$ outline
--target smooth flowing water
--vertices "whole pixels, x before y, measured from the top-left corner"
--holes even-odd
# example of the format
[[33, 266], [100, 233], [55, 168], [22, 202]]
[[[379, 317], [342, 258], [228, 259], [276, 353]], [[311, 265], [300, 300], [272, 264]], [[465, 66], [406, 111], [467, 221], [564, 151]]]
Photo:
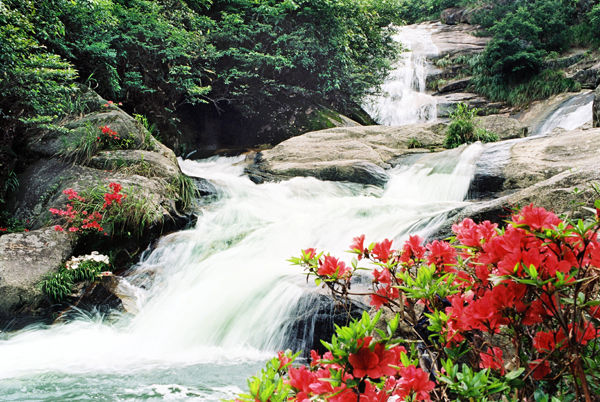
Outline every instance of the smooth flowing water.
[[587, 92], [574, 95], [562, 103], [544, 119], [541, 124], [533, 129], [532, 136], [538, 136], [550, 134], [556, 128], [561, 128], [567, 130], [573, 130], [584, 125], [592, 120], [592, 113], [594, 96], [594, 92]]
[[389, 126], [398, 126], [431, 121], [437, 119], [437, 103], [434, 97], [426, 93], [426, 80], [428, 69], [427, 57], [438, 55], [438, 50], [431, 38], [433, 27], [428, 25], [412, 25], [398, 28], [394, 39], [402, 45], [404, 51], [381, 88], [382, 95], [368, 98], [362, 106], [377, 123]]
[[182, 169], [189, 175], [207, 178], [221, 189], [219, 199], [202, 210], [195, 228], [165, 236], [153, 251], [148, 253], [126, 278], [137, 293], [137, 314], [118, 314], [106, 317], [89, 314], [70, 322], [45, 328], [30, 328], [15, 334], [6, 335], [0, 343], [0, 394], [3, 400], [122, 400], [157, 399], [214, 400], [232, 397], [245, 388], [246, 377], [256, 373], [276, 350], [288, 346], [285, 332], [298, 313], [296, 309], [301, 296], [315, 291], [297, 268], [289, 265], [286, 258], [299, 254], [300, 248], [315, 247], [351, 259], [343, 253], [355, 236], [364, 233], [370, 241], [392, 238], [399, 241], [409, 233], [430, 234], [442, 221], [445, 212], [462, 204], [472, 176], [474, 163], [481, 151], [481, 144], [476, 144], [443, 153], [426, 155], [412, 165], [395, 168], [385, 189], [346, 183], [323, 182], [310, 178], [298, 178], [283, 182], [257, 185], [244, 176], [240, 158], [219, 158], [200, 161], [181, 161]]

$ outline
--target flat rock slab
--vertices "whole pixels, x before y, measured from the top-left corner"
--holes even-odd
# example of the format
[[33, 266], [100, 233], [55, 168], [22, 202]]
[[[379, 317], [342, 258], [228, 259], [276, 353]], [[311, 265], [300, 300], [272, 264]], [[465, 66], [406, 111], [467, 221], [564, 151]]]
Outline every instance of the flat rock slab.
[[452, 56], [458, 54], [481, 53], [491, 38], [487, 37], [478, 37], [474, 35], [478, 30], [476, 26], [465, 24], [447, 25], [440, 23], [432, 23], [434, 30], [431, 37], [433, 42], [438, 49], [440, 58], [447, 55]]
[[[395, 127], [379, 126], [368, 126], [330, 129], [312, 132], [286, 140], [273, 148], [251, 156], [246, 171], [252, 180], [259, 183], [266, 181], [281, 180], [299, 176], [311, 176], [324, 180], [345, 181], [382, 186], [387, 180], [385, 169], [389, 169], [395, 160], [403, 156], [441, 149], [445, 139], [447, 123], [427, 123]], [[526, 128], [517, 121], [507, 116], [490, 116], [477, 119], [478, 125], [491, 131], [497, 130], [501, 138], [516, 138], [526, 135]]]

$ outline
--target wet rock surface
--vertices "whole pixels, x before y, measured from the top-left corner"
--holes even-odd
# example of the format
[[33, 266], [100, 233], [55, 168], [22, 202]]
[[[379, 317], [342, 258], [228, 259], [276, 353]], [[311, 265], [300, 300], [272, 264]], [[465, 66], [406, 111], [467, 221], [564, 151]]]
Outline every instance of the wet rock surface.
[[[311, 176], [322, 180], [345, 181], [378, 186], [384, 186], [388, 179], [386, 170], [395, 165], [401, 157], [442, 149], [446, 133], [447, 123], [426, 123], [399, 127], [369, 126], [350, 128], [342, 128], [313, 132], [287, 140], [272, 149], [255, 154], [250, 157], [246, 172], [254, 182], [277, 181], [299, 176]], [[518, 138], [525, 136], [528, 130], [518, 121], [507, 116], [497, 116], [477, 117], [476, 122], [478, 126], [497, 133], [501, 139]]]
[[45, 228], [28, 232], [7, 234], [0, 237], [0, 320], [3, 329], [14, 327], [19, 327], [37, 318], [43, 318], [46, 313], [47, 301], [39, 289], [39, 283], [47, 274], [57, 271], [59, 267], [71, 254], [74, 248], [73, 238], [67, 234], [58, 232], [51, 228]]

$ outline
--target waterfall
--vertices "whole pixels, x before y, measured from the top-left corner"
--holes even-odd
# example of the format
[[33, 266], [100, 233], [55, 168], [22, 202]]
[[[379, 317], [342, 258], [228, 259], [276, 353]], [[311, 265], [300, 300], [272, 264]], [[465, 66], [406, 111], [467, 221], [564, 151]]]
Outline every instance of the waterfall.
[[376, 122], [383, 125], [395, 126], [412, 124], [436, 120], [437, 115], [436, 101], [434, 97], [426, 93], [426, 79], [429, 67], [427, 57], [438, 55], [438, 50], [431, 38], [433, 27], [424, 25], [398, 27], [394, 40], [402, 45], [403, 51], [381, 88], [381, 95], [370, 97], [365, 100], [363, 107]]
[[385, 189], [349, 183], [322, 182], [312, 178], [297, 178], [279, 183], [256, 185], [244, 176], [241, 158], [217, 158], [201, 161], [181, 160], [181, 167], [186, 174], [210, 179], [221, 191], [220, 199], [203, 210], [195, 228], [164, 236], [154, 250], [146, 255], [126, 278], [132, 286], [139, 285], [138, 314], [107, 318], [87, 314], [73, 321], [44, 328], [29, 328], [6, 337], [0, 344], [0, 392], [5, 397], [23, 401], [24, 393], [35, 392], [58, 399], [92, 394], [107, 397], [174, 397], [178, 395], [206, 400], [230, 397], [245, 387], [245, 378], [253, 374], [278, 349], [290, 346], [287, 332], [305, 311], [297, 311], [303, 297], [315, 292], [314, 285], [308, 284], [298, 268], [285, 261], [305, 247], [317, 247], [349, 261], [351, 257], [344, 252], [355, 236], [364, 233], [370, 242], [393, 237], [396, 245], [410, 233], [431, 234], [443, 220], [444, 213], [462, 204], [472, 176], [474, 163], [481, 153], [481, 143], [444, 152], [424, 155], [410, 166], [399, 166], [391, 171], [391, 179]]

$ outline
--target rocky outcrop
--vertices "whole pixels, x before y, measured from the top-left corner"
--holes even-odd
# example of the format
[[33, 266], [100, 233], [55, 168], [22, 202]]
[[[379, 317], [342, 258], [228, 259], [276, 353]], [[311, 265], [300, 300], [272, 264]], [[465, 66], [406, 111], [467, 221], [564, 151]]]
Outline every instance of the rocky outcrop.
[[436, 29], [431, 36], [432, 41], [438, 49], [438, 58], [460, 54], [472, 54], [482, 52], [490, 39], [489, 37], [474, 36], [478, 28], [475, 26], [465, 24], [453, 25], [438, 24], [433, 24]]
[[478, 116], [474, 118], [475, 125], [496, 134], [500, 140], [507, 140], [517, 138], [522, 138], [527, 136], [529, 131], [528, 128], [516, 119], [512, 118], [507, 114], [500, 115], [499, 113], [494, 115], [482, 116]]
[[570, 67], [566, 70], [567, 74], [567, 77], [572, 78], [581, 84], [582, 88], [587, 89], [593, 89], [600, 85], [600, 63], [596, 57], [587, 57], [586, 58]]
[[474, 16], [478, 13], [483, 12], [487, 9], [491, 9], [492, 5], [485, 5], [481, 7], [467, 8], [454, 7], [446, 9], [441, 12], [440, 19], [444, 24], [451, 25], [455, 25], [463, 23], [466, 24], [474, 24]]
[[437, 92], [441, 94], [452, 92], [459, 92], [464, 90], [470, 85], [471, 81], [471, 76], [466, 78], [456, 79], [441, 83], [439, 83], [437, 88]]
[[[281, 180], [299, 176], [312, 176], [322, 180], [345, 181], [381, 186], [385, 184], [388, 178], [385, 170], [394, 165], [396, 159], [403, 156], [442, 148], [444, 142], [447, 124], [443, 123], [428, 123], [396, 127], [376, 126], [367, 126], [351, 128], [341, 128], [312, 132], [285, 141], [273, 148], [251, 156], [246, 171], [252, 180], [259, 183], [266, 181]], [[526, 134], [526, 128], [517, 121], [507, 116], [492, 116], [477, 119], [477, 125], [491, 131], [497, 130], [501, 139], [518, 138]]]
[[[540, 198], [538, 204], [546, 203], [550, 198], [544, 196], [551, 193], [551, 189], [556, 183], [558, 177], [562, 177], [559, 184], [563, 188], [572, 189], [578, 186], [582, 189], [589, 186], [590, 181], [599, 174], [597, 168], [600, 164], [600, 145], [597, 140], [600, 129], [580, 129], [567, 132], [556, 132], [550, 136], [523, 139], [491, 144], [486, 147], [476, 167], [475, 177], [471, 186], [471, 198], [478, 198], [511, 196], [503, 200], [515, 203], [522, 199], [530, 199], [535, 202], [536, 193]], [[539, 183], [546, 183], [541, 190], [530, 190]]]
[[487, 114], [497, 112], [505, 106], [501, 103], [495, 102], [491, 102], [484, 97], [473, 93], [463, 92], [459, 92], [455, 93], [450, 93], [441, 95], [435, 97], [437, 101], [437, 114], [439, 118], [444, 118], [449, 117], [456, 109], [458, 103], [465, 103], [471, 108], [477, 108]]
[[[50, 303], [42, 294], [38, 285], [43, 276], [56, 270], [74, 252], [89, 252], [103, 247], [126, 250], [128, 256], [146, 248], [147, 243], [165, 231], [181, 227], [189, 220], [178, 204], [182, 196], [182, 175], [173, 152], [157, 141], [141, 124], [121, 110], [97, 97], [88, 115], [67, 119], [52, 127], [28, 132], [23, 140], [23, 154], [29, 156], [28, 165], [18, 174], [19, 190], [8, 201], [7, 205], [12, 217], [27, 222], [30, 232], [0, 236], [0, 325], [6, 324], [11, 319], [17, 317], [21, 320], [47, 314]], [[68, 201], [62, 190], [70, 188], [82, 194], [88, 191], [103, 191], [112, 182], [120, 183], [132, 207], [122, 229], [111, 236], [92, 236], [77, 232], [68, 234], [56, 232], [51, 226], [63, 223], [49, 212], [50, 208], [64, 209]], [[108, 126], [125, 141], [106, 150], [97, 138], [102, 126]], [[91, 300], [98, 300], [103, 293], [99, 290], [99, 296]]]
[[39, 288], [40, 281], [48, 274], [56, 271], [59, 267], [72, 253], [74, 246], [74, 238], [64, 233], [57, 232], [50, 227], [28, 232], [7, 234], [0, 237], [0, 319], [3, 329], [7, 327], [20, 327], [43, 315], [47, 303]]
[[367, 310], [367, 306], [355, 301], [350, 301], [347, 307], [335, 301], [329, 296], [317, 293], [311, 293], [301, 297], [295, 310], [296, 314], [288, 322], [284, 324], [286, 337], [284, 348], [288, 348], [292, 350], [300, 350], [304, 351], [303, 357], [310, 357], [310, 350], [315, 350], [322, 354], [327, 351], [321, 343], [321, 339], [330, 339], [335, 333], [335, 326], [347, 326], [351, 320], [360, 318], [363, 312]]

